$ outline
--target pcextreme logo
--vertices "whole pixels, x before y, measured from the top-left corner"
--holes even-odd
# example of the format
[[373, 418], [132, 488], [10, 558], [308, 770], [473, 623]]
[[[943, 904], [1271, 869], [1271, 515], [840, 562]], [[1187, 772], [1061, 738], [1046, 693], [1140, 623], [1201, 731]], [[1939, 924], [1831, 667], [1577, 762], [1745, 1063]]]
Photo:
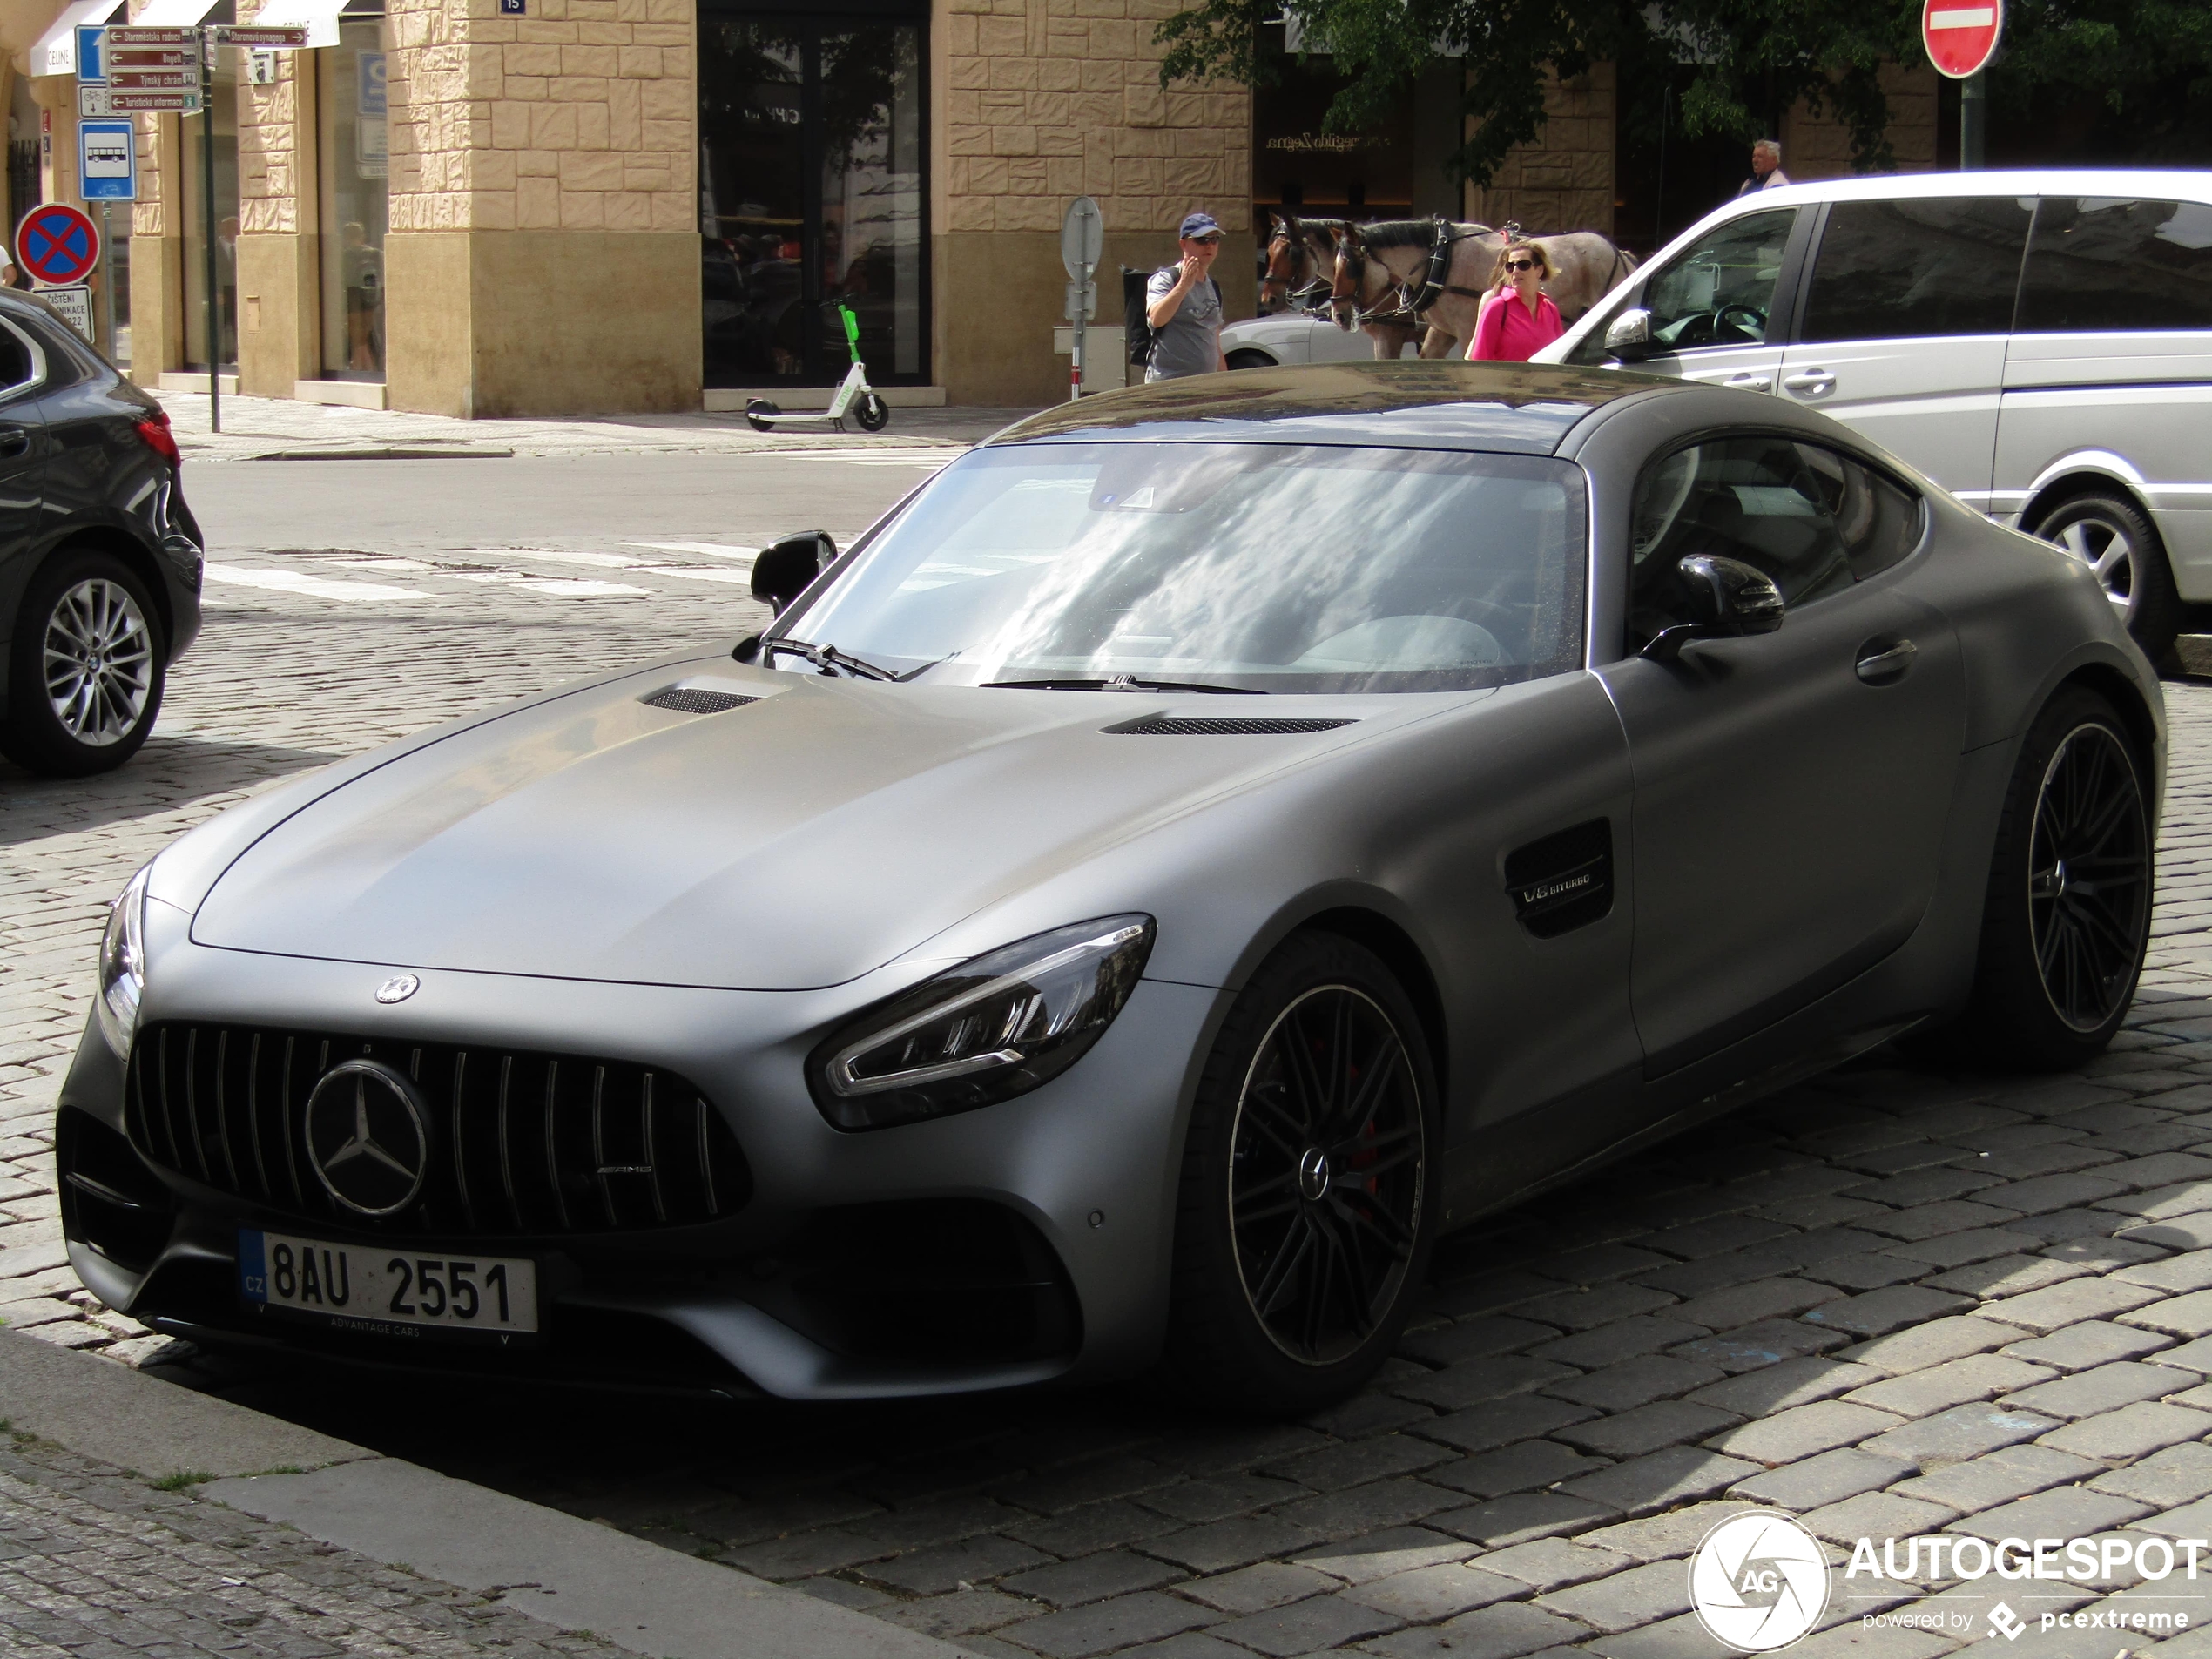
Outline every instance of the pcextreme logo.
[[1689, 1565], [1689, 1595], [1698, 1619], [1710, 1634], [1729, 1647], [1748, 1654], [1786, 1648], [1809, 1633], [1827, 1608], [1830, 1571], [1822, 1545], [1791, 1517], [1777, 1512], [1750, 1511], [1724, 1520], [1706, 1534]]

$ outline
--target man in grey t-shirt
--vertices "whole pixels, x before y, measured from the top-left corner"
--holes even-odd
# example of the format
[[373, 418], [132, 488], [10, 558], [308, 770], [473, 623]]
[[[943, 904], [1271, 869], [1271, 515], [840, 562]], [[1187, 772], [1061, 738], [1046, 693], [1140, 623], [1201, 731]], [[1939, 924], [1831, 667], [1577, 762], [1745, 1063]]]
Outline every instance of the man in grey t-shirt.
[[1217, 221], [1207, 213], [1194, 211], [1179, 227], [1179, 263], [1157, 271], [1147, 284], [1147, 319], [1156, 334], [1145, 375], [1147, 382], [1211, 372], [1226, 368], [1218, 338], [1223, 314], [1219, 292], [1209, 273], [1220, 249], [1221, 232]]

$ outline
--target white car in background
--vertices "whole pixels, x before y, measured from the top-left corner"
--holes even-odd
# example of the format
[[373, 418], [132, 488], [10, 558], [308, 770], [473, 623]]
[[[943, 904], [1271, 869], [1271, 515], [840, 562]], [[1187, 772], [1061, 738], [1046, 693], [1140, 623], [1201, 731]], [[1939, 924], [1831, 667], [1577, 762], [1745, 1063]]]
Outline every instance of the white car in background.
[[1867, 435], [1991, 517], [2060, 545], [2091, 565], [2145, 653], [2169, 666], [2177, 631], [2202, 632], [2212, 617], [2212, 172], [2047, 171], [1925, 174], [1833, 180], [1761, 192], [1723, 206], [1667, 247], [1534, 359], [1573, 365], [1610, 365], [1757, 391], [1819, 410]]
[[[1291, 310], [1224, 325], [1220, 342], [1231, 370], [1348, 361], [1373, 361], [1373, 344], [1364, 331], [1339, 329], [1324, 314], [1317, 317], [1300, 311]], [[1418, 356], [1418, 342], [1410, 343], [1400, 354]]]

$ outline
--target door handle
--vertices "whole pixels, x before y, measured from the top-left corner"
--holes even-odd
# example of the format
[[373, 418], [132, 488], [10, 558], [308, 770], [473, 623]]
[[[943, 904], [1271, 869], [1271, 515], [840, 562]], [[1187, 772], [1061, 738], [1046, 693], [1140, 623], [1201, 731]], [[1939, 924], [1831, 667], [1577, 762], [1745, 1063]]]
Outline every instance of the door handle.
[[1823, 397], [1835, 388], [1836, 376], [1824, 368], [1811, 368], [1784, 376], [1781, 384], [1787, 389], [1806, 398]]
[[11, 458], [26, 454], [30, 448], [31, 441], [30, 433], [26, 429], [17, 427], [0, 427], [0, 457]]
[[1871, 685], [1885, 685], [1898, 683], [1909, 673], [1917, 658], [1917, 647], [1910, 639], [1874, 639], [1863, 644], [1854, 669], [1859, 679]]
[[1765, 392], [1772, 388], [1772, 377], [1770, 374], [1764, 372], [1743, 372], [1730, 376], [1723, 383], [1730, 388]]

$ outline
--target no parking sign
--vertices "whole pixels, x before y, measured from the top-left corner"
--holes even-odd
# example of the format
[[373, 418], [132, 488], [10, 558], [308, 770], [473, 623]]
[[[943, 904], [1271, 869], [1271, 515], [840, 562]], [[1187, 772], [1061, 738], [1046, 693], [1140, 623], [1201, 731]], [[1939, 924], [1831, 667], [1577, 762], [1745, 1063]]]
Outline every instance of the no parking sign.
[[81, 211], [66, 204], [49, 203], [34, 209], [19, 222], [15, 239], [15, 256], [19, 267], [40, 281], [60, 287], [80, 282], [94, 270], [99, 261], [100, 239], [97, 227]]

